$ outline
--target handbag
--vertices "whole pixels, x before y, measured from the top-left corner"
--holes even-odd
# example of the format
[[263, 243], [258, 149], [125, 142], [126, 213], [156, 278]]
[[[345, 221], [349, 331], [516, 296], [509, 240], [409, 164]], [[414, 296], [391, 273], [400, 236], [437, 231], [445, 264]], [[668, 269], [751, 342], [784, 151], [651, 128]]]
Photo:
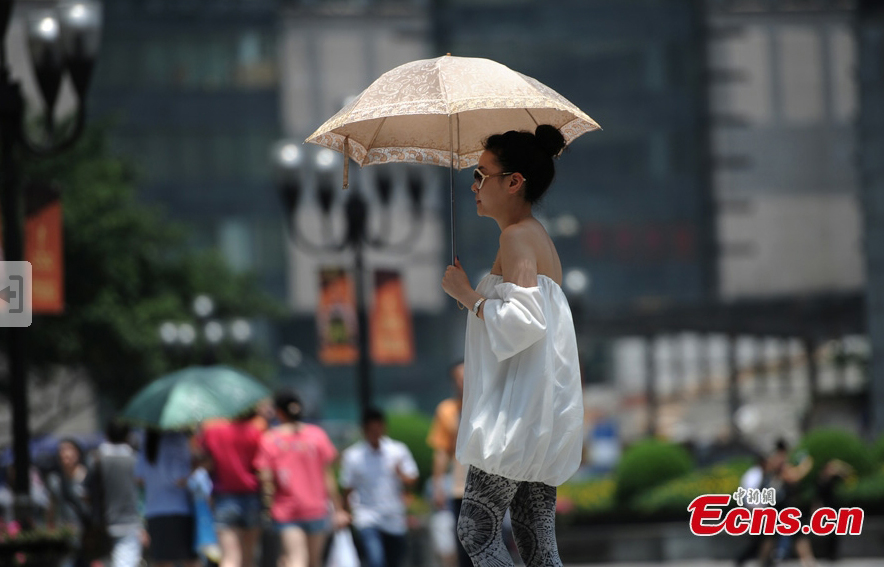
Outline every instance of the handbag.
[[87, 480], [87, 488], [92, 512], [84, 518], [80, 541], [80, 554], [83, 559], [90, 562], [110, 556], [113, 546], [113, 540], [108, 531], [105, 516], [105, 507], [104, 486], [101, 462], [96, 452], [93, 469]]
[[360, 563], [356, 547], [351, 532], [348, 528], [336, 529], [332, 539], [331, 546], [326, 564], [326, 567], [359, 567]]
[[452, 511], [448, 508], [436, 511], [431, 515], [428, 526], [433, 549], [438, 554], [442, 556], [447, 556], [456, 553], [456, 530], [455, 526], [456, 520]]

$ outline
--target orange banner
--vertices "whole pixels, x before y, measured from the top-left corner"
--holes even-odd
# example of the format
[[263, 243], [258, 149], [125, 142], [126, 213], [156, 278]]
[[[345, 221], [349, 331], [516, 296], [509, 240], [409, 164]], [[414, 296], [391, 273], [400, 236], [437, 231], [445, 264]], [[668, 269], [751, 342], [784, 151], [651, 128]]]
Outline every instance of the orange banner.
[[320, 294], [316, 317], [319, 340], [319, 358], [321, 362], [332, 365], [343, 364], [352, 364], [358, 360], [359, 353], [357, 343], [359, 330], [358, 325], [354, 284], [350, 275], [341, 268], [329, 267], [321, 267], [320, 272]]
[[25, 258], [31, 263], [33, 272], [33, 313], [59, 314], [64, 311], [63, 231], [61, 203], [58, 199], [29, 214], [25, 226]]
[[[58, 189], [51, 184], [33, 183], [25, 187], [25, 207], [26, 215], [24, 231], [24, 260], [30, 262], [32, 267], [32, 306], [34, 314], [61, 314], [64, 310], [63, 216]], [[2, 238], [0, 238], [0, 260], [5, 259], [2, 250]]]
[[407, 302], [403, 281], [399, 273], [393, 270], [376, 270], [375, 275], [375, 291], [370, 323], [371, 331], [370, 337], [371, 355], [374, 362], [380, 364], [409, 364], [414, 360], [415, 352], [411, 315]]

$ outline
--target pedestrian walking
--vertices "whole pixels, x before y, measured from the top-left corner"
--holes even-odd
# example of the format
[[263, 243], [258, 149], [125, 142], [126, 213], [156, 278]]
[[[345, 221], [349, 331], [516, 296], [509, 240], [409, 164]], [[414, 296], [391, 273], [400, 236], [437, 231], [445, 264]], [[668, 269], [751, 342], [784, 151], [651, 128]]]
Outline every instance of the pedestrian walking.
[[466, 329], [464, 399], [455, 457], [469, 467], [457, 535], [476, 567], [514, 565], [501, 534], [505, 512], [509, 507], [518, 550], [526, 566], [561, 565], [555, 538], [556, 487], [570, 477], [580, 465], [583, 441], [583, 404], [575, 331], [569, 304], [561, 287], [562, 267], [556, 248], [542, 224], [533, 216], [532, 208], [548, 190], [555, 173], [553, 160], [566, 146], [562, 134], [552, 126], [540, 125], [534, 133], [511, 131], [487, 138], [472, 183], [478, 215], [493, 218], [500, 228], [499, 250], [488, 274], [474, 290], [458, 259], [446, 271], [441, 285], [446, 293], [471, 310]]
[[[50, 495], [50, 506], [48, 512], [48, 523], [50, 527], [63, 526], [73, 531], [76, 540], [79, 541], [84, 523], [89, 519], [88, 499], [86, 481], [88, 470], [84, 461], [83, 451], [79, 443], [70, 437], [59, 441], [57, 449], [58, 468], [48, 473], [46, 479], [46, 485]], [[75, 549], [71, 556], [63, 562], [63, 567], [86, 567], [86, 562], [80, 553], [79, 549]]]
[[414, 485], [418, 477], [418, 468], [412, 455], [406, 445], [387, 436], [385, 416], [380, 410], [370, 408], [365, 411], [362, 420], [364, 439], [343, 451], [340, 482], [344, 495], [352, 510], [353, 524], [361, 540], [367, 567], [399, 567], [404, 556], [407, 530], [404, 496], [405, 489]]
[[142, 551], [146, 538], [138, 505], [138, 491], [135, 474], [137, 456], [129, 441], [129, 427], [121, 422], [113, 419], [106, 428], [106, 440], [94, 451], [92, 463], [86, 481], [93, 518], [106, 526], [107, 532], [110, 537], [110, 567], [137, 567], [142, 559]]
[[[760, 490], [766, 487], [766, 466], [769, 459], [763, 455], [758, 455], [755, 462], [750, 468], [745, 471], [740, 480], [739, 486], [747, 491], [752, 490]], [[742, 567], [746, 561], [758, 558], [762, 548], [762, 544], [766, 536], [759, 534], [753, 535], [749, 534], [742, 537], [747, 543], [739, 553], [735, 560], [736, 567]], [[750, 509], [758, 507], [762, 504], [747, 503], [746, 507]]]
[[253, 467], [260, 439], [267, 426], [266, 421], [253, 411], [235, 420], [213, 420], [203, 425], [197, 444], [201, 452], [201, 462], [213, 477], [213, 514], [221, 556], [219, 567], [254, 567], [256, 549], [261, 533], [261, 514], [262, 506], [259, 490], [259, 481]]
[[456, 522], [461, 510], [466, 478], [466, 469], [455, 457], [456, 444], [462, 408], [463, 398], [464, 364], [462, 359], [450, 366], [449, 372], [454, 390], [454, 395], [438, 403], [426, 443], [433, 449], [432, 491], [436, 514], [452, 513], [454, 520], [450, 537], [455, 543], [454, 557], [443, 557], [448, 565], [456, 563], [460, 567], [472, 567], [472, 562], [456, 535]]
[[[280, 424], [264, 433], [261, 439], [254, 464], [261, 480], [264, 506], [280, 535], [282, 547], [281, 567], [321, 567], [322, 552], [330, 530], [345, 527], [349, 522], [349, 514], [345, 511], [332, 466], [337, 457], [337, 451], [324, 430], [318, 426], [302, 421], [303, 406], [298, 396], [291, 391], [281, 391], [275, 395], [275, 406]], [[334, 513], [328, 513], [331, 504]]]
[[143, 514], [146, 520], [150, 544], [148, 553], [152, 567], [173, 567], [177, 564], [187, 567], [197, 567], [198, 557], [193, 548], [195, 525], [190, 496], [187, 487], [187, 481], [192, 469], [192, 459], [188, 436], [183, 433], [149, 428], [146, 433], [135, 471], [136, 478], [144, 490]]
[[[814, 511], [819, 508], [838, 508], [838, 502], [836, 494], [837, 487], [847, 478], [855, 474], [853, 467], [840, 459], [829, 459], [821, 469], [816, 480], [815, 493], [813, 505]], [[843, 536], [833, 533], [826, 536], [819, 536], [822, 557], [832, 562], [838, 559], [839, 542]]]

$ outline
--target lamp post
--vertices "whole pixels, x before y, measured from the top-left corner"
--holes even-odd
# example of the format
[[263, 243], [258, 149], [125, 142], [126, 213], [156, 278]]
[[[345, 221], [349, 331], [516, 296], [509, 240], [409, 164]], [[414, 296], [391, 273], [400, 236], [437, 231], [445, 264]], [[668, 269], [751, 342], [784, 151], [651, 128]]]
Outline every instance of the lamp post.
[[253, 333], [252, 325], [245, 318], [236, 318], [225, 320], [214, 317], [215, 304], [212, 298], [205, 294], [200, 294], [193, 300], [192, 309], [196, 319], [192, 321], [163, 321], [158, 330], [162, 343], [170, 353], [189, 364], [193, 359], [194, 352], [196, 352], [198, 363], [204, 365], [211, 365], [217, 362], [216, 350], [226, 341], [230, 341], [236, 349], [245, 349], [251, 340]]
[[[102, 16], [101, 3], [94, 0], [62, 1], [53, 9], [33, 10], [28, 17], [29, 50], [37, 82], [45, 107], [43, 140], [31, 141], [25, 126], [25, 100], [19, 83], [12, 78], [5, 48], [14, 0], [0, 0], [0, 156], [0, 181], [3, 234], [3, 259], [7, 261], [24, 261], [22, 227], [22, 197], [19, 182], [19, 168], [22, 153], [38, 156], [54, 155], [70, 147], [81, 136], [85, 123], [85, 99], [99, 45]], [[25, 328], [11, 328], [7, 330], [10, 393], [13, 415], [13, 446], [15, 462], [15, 479], [14, 486], [16, 515], [26, 523], [30, 523], [29, 440], [26, 343]], [[76, 119], [68, 132], [57, 133], [54, 122], [54, 110], [62, 79], [66, 72], [71, 78], [77, 99]]]
[[[402, 254], [410, 252], [422, 228], [424, 184], [416, 165], [408, 167], [405, 184], [410, 204], [410, 228], [406, 237], [398, 241], [392, 239], [391, 204], [395, 185], [389, 167], [377, 167], [374, 188], [377, 198], [374, 202], [367, 201], [362, 187], [352, 187], [343, 206], [345, 226], [343, 235], [335, 237], [331, 220], [337, 191], [333, 173], [341, 168], [338, 154], [326, 148], [310, 153], [292, 141], [280, 141], [275, 148], [279, 194], [286, 214], [288, 233], [293, 242], [306, 253], [315, 257], [348, 249], [352, 249], [356, 294], [358, 362], [357, 375], [360, 408], [363, 412], [372, 405], [371, 366], [368, 342], [367, 304], [365, 284], [365, 253], [367, 249]], [[317, 199], [322, 219], [322, 241], [316, 242], [305, 235], [297, 218], [303, 191], [304, 177], [314, 175]], [[373, 203], [378, 205], [376, 212], [382, 215], [381, 229], [373, 233], [369, 225], [370, 207]]]

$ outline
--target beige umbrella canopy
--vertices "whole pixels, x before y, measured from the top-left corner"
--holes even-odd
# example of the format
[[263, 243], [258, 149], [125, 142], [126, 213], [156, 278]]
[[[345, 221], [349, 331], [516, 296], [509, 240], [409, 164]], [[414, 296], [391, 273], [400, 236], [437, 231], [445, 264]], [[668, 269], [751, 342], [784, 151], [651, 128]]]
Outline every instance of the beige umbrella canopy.
[[307, 141], [344, 153], [361, 165], [396, 162], [426, 163], [462, 169], [476, 164], [481, 153], [483, 140], [491, 135], [511, 130], [534, 130], [538, 124], [550, 124], [561, 130], [567, 144], [582, 134], [601, 128], [595, 121], [558, 93], [538, 81], [490, 59], [448, 56], [406, 63], [384, 74], [312, 134]]
[[344, 153], [344, 189], [348, 186], [349, 157], [361, 165], [399, 162], [424, 163], [450, 167], [452, 264], [456, 255], [454, 188], [453, 172], [477, 164], [487, 136], [513, 130], [525, 130], [533, 132], [539, 124], [548, 124], [560, 129], [567, 145], [580, 135], [601, 128], [595, 121], [558, 93], [538, 81], [490, 59], [447, 56], [410, 62], [385, 73], [312, 134], [306, 141]]

